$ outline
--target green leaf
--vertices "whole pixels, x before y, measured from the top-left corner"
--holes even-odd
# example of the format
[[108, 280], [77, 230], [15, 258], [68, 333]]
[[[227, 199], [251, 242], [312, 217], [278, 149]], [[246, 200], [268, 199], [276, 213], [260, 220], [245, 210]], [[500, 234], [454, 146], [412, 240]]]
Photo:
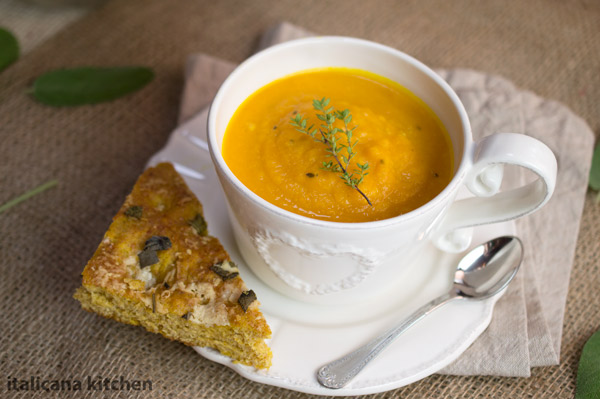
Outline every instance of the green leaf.
[[63, 69], [51, 71], [37, 78], [33, 87], [33, 96], [42, 103], [53, 106], [72, 106], [104, 102], [113, 100], [140, 89], [150, 82], [155, 75], [151, 69], [143, 67], [80, 67], [82, 68]]
[[589, 180], [589, 187], [595, 190], [600, 191], [600, 142], [596, 148], [593, 155], [591, 168]]
[[0, 27], [0, 71], [1, 71], [17, 60], [19, 56], [19, 46], [17, 40], [12, 33]]
[[584, 346], [580, 360], [577, 374], [575, 399], [596, 399], [600, 398], [600, 329], [588, 340]]
[[193, 220], [191, 220], [188, 222], [194, 229], [197, 233], [198, 234], [202, 236], [206, 236], [208, 234], [207, 225], [207, 224], [205, 220], [202, 215], [203, 214], [198, 213]]

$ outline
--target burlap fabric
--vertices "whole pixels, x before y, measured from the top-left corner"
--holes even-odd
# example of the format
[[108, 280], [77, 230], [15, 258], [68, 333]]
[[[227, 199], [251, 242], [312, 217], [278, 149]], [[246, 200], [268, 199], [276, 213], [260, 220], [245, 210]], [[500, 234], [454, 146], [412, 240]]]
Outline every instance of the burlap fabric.
[[79, 19], [88, 13], [94, 5], [98, 6], [100, 0], [81, 0], [78, 7], [75, 0], [4, 0], [0, 5], [0, 26], [12, 32], [18, 39], [20, 51], [24, 55], [62, 29], [70, 23]]
[[[121, 325], [81, 311], [70, 295], [79, 283], [79, 274], [148, 158], [162, 146], [176, 123], [183, 80], [182, 66], [188, 53], [203, 52], [238, 63], [255, 49], [260, 34], [275, 21], [288, 20], [316, 32], [360, 36], [397, 47], [436, 67], [468, 67], [501, 75], [542, 96], [565, 102], [598, 132], [600, 120], [595, 108], [600, 103], [598, 66], [600, 55], [600, 10], [596, 3], [552, 3], [518, 2], [478, 5], [469, 2], [435, 3], [303, 2], [301, 13], [296, 2], [184, 3], [115, 1], [62, 32], [0, 75], [1, 142], [0, 147], [0, 203], [46, 181], [57, 177], [59, 186], [0, 215], [2, 283], [1, 389], [2, 397], [51, 397], [60, 395], [42, 391], [17, 392], [6, 390], [9, 377], [51, 379], [102, 377], [152, 380], [153, 391], [129, 392], [129, 397], [302, 397], [306, 395], [245, 381], [227, 368], [202, 359], [189, 348], [130, 326]], [[583, 342], [600, 326], [599, 272], [600, 242], [600, 209], [589, 192], [581, 224], [565, 314], [560, 365], [533, 369], [531, 378], [433, 376], [404, 388], [373, 397], [573, 397], [576, 369]], [[32, 78], [49, 68], [82, 65], [144, 64], [154, 67], [158, 78], [142, 92], [109, 104], [71, 109], [53, 109], [33, 103], [24, 93]], [[60, 397], [120, 397], [126, 394], [116, 391], [82, 390]]]

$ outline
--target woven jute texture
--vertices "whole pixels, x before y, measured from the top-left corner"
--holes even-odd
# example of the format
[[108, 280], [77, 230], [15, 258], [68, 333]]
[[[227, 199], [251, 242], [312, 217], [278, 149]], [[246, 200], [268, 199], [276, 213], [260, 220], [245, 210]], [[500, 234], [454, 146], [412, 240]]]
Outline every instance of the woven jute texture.
[[[329, 1], [176, 2], [115, 0], [51, 38], [0, 75], [0, 204], [50, 179], [58, 179], [60, 185], [0, 215], [0, 292], [2, 316], [0, 342], [0, 397], [105, 397], [216, 398], [223, 397], [280, 398], [307, 397], [299, 393], [247, 381], [225, 367], [203, 359], [190, 348], [132, 326], [122, 325], [82, 311], [71, 295], [80, 282], [79, 274], [148, 159], [161, 148], [177, 123], [186, 57], [193, 53], [204, 53], [237, 63], [254, 52], [261, 34], [275, 22], [286, 20], [317, 33], [359, 36], [396, 47], [437, 68], [470, 68], [504, 76], [518, 86], [566, 104], [599, 134], [600, 74], [600, 5], [595, 1], [549, 2], [545, 1], [469, 2], [414, 1], [402, 2]], [[593, 193], [588, 193], [581, 223], [565, 313], [560, 365], [533, 369], [530, 378], [432, 376], [409, 386], [371, 397], [395, 398], [573, 397], [577, 366], [583, 344], [600, 325], [600, 208]], [[135, 65], [148, 65], [156, 71], [156, 79], [142, 91], [111, 103], [87, 107], [59, 109], [38, 105], [25, 94], [34, 77], [51, 68], [82, 65]], [[9, 391], [9, 379], [35, 380], [82, 380], [81, 392]], [[98, 391], [98, 384], [89, 384], [100, 377], [152, 382], [152, 391]]]

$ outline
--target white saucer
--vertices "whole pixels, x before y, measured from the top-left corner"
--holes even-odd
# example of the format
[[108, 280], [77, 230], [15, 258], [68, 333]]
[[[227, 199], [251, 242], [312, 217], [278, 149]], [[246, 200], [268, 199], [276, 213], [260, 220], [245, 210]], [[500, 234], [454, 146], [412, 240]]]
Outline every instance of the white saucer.
[[[369, 394], [387, 391], [409, 384], [434, 373], [453, 361], [485, 330], [491, 319], [494, 304], [503, 293], [484, 301], [458, 301], [448, 304], [424, 319], [401, 336], [346, 387], [336, 391], [321, 386], [315, 376], [318, 368], [360, 346], [398, 322], [420, 306], [449, 289], [456, 263], [460, 255], [443, 253], [432, 246], [408, 269], [396, 292], [380, 296], [376, 301], [356, 306], [335, 306], [327, 307], [303, 303], [286, 297], [271, 289], [255, 276], [244, 262], [236, 246], [230, 226], [224, 196], [213, 167], [206, 142], [206, 110], [174, 131], [165, 147], [150, 159], [149, 166], [165, 161], [171, 161], [203, 204], [210, 233], [218, 238], [236, 263], [246, 284], [256, 292], [261, 304], [261, 308], [273, 332], [273, 336], [269, 343], [273, 353], [273, 366], [267, 371], [260, 371], [251, 367], [235, 364], [227, 357], [211, 349], [194, 347], [202, 356], [231, 368], [247, 379], [310, 394], [344, 396]], [[474, 229], [473, 243], [477, 244], [500, 235], [515, 235], [514, 223], [509, 222]], [[428, 270], [420, 280], [409, 283], [410, 269]]]

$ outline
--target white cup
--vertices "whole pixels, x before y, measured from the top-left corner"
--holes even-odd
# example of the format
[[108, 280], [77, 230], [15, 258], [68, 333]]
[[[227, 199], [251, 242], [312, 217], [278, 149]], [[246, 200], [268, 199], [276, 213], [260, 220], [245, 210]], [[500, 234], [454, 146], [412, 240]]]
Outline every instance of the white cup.
[[[474, 143], [467, 114], [457, 95], [444, 80], [422, 63], [399, 51], [373, 42], [348, 37], [316, 37], [288, 42], [263, 50], [239, 65], [221, 86], [210, 108], [208, 120], [208, 136], [211, 155], [226, 196], [234, 234], [242, 256], [254, 273], [272, 288], [292, 298], [317, 304], [332, 305], [367, 301], [388, 290], [393, 290], [404, 270], [413, 262], [429, 239], [442, 250], [456, 252], [466, 249], [470, 242], [459, 232], [461, 228], [515, 219], [537, 210], [549, 200], [555, 188], [557, 165], [555, 156], [546, 145], [528, 136], [512, 133], [494, 134]], [[445, 189], [431, 201], [409, 213], [384, 220], [360, 223], [345, 223], [317, 220], [286, 211], [266, 201], [244, 186], [228, 167], [221, 153], [223, 138], [228, 122], [240, 104], [255, 91], [274, 80], [298, 71], [320, 67], [345, 67], [366, 70], [388, 78], [407, 88], [428, 104], [445, 125], [453, 144], [455, 164], [454, 176]], [[499, 192], [504, 164], [517, 165], [533, 171], [537, 176], [536, 180], [517, 189]], [[459, 189], [465, 185], [476, 197], [455, 200]]]

